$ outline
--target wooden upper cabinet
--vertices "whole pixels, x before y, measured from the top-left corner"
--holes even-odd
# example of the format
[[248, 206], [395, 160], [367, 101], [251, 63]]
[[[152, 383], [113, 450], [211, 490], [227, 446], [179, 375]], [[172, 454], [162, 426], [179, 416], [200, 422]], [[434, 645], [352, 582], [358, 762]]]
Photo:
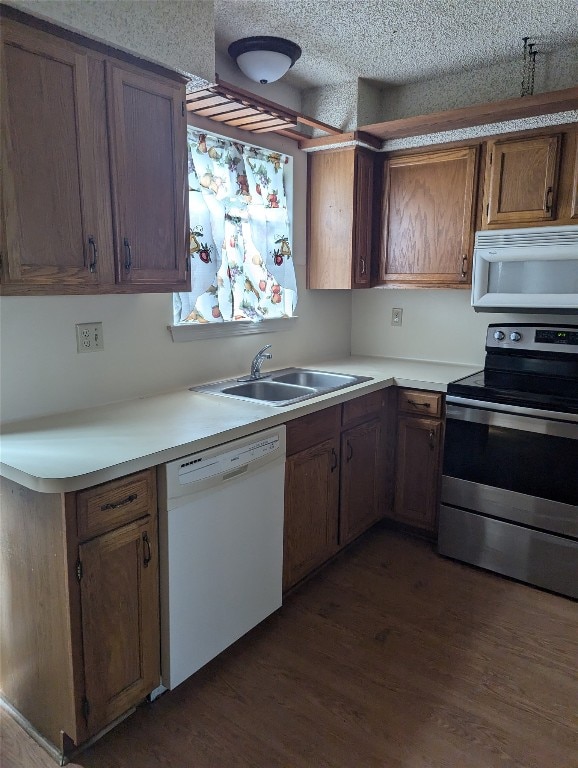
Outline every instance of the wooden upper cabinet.
[[574, 133], [574, 145], [573, 160], [574, 158], [572, 173], [572, 178], [571, 199], [570, 218], [574, 219], [578, 218], [578, 133]]
[[324, 151], [311, 154], [308, 159], [309, 184], [307, 285], [311, 289], [344, 289], [370, 287], [371, 277], [372, 219], [374, 177], [374, 153], [358, 147], [341, 150]]
[[187, 216], [185, 87], [180, 77], [151, 72], [110, 57], [95, 44], [76, 35], [74, 39], [51, 25], [48, 32], [6, 16], [18, 12], [1, 7], [1, 139], [0, 237], [2, 293], [11, 294], [102, 293], [187, 290], [186, 249]]
[[110, 121], [111, 163], [116, 244], [118, 249], [117, 278], [119, 282], [143, 285], [161, 283], [183, 289], [186, 281], [186, 154], [181, 150], [186, 144], [186, 121], [183, 115], [182, 87], [177, 83], [172, 83], [107, 62], [108, 101]]
[[393, 157], [385, 162], [382, 207], [382, 236], [378, 282], [391, 285], [449, 287], [471, 285], [471, 258], [473, 243], [477, 179], [478, 147], [473, 146]]
[[98, 238], [92, 148], [89, 142], [91, 113], [89, 97], [88, 59], [83, 52], [16, 24], [4, 22], [2, 28], [2, 182], [2, 216], [5, 241], [3, 245], [3, 283], [27, 285], [31, 288], [55, 284], [71, 288], [86, 284], [99, 285], [100, 267], [97, 260]]
[[528, 138], [506, 139], [489, 142], [487, 155], [485, 181], [485, 196], [483, 210], [485, 224], [515, 225], [521, 223], [537, 223], [551, 221], [556, 219], [558, 173], [560, 156], [561, 138], [560, 133], [541, 136], [533, 136]]

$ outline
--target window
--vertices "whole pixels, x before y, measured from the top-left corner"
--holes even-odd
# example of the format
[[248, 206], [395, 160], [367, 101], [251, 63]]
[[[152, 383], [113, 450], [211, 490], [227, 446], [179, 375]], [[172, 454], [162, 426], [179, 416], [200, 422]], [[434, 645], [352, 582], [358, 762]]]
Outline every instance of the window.
[[212, 135], [189, 126], [188, 133], [190, 244], [191, 292], [173, 294], [174, 325], [201, 325], [234, 322], [252, 322], [294, 316], [297, 299], [297, 288], [292, 256], [291, 232], [286, 195], [286, 175], [292, 159], [280, 153]]

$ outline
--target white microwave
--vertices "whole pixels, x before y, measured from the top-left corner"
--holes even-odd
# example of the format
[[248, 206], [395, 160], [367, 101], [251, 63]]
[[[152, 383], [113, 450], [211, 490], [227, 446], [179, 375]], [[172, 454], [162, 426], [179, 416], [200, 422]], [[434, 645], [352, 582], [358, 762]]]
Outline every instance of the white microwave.
[[570, 314], [578, 314], [578, 225], [484, 231], [476, 232], [473, 265], [472, 296], [471, 304], [476, 311], [501, 312], [528, 312]]

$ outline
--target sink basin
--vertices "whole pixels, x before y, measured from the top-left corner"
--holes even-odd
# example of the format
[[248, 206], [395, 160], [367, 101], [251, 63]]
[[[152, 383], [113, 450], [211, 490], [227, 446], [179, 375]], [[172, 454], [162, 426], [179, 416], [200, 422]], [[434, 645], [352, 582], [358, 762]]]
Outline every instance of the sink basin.
[[297, 398], [314, 396], [317, 391], [311, 387], [299, 386], [289, 383], [285, 383], [274, 380], [267, 379], [256, 381], [249, 381], [225, 388], [221, 390], [222, 394], [251, 399], [278, 403], [292, 401]]
[[319, 389], [322, 389], [327, 391], [346, 386], [352, 385], [359, 382], [359, 377], [349, 375], [332, 373], [302, 369], [295, 369], [289, 372], [280, 374], [272, 374], [271, 378], [275, 382], [280, 382]]
[[260, 380], [240, 379], [232, 379], [199, 386], [191, 387], [192, 391], [229, 397], [274, 406], [287, 406], [314, 397], [370, 380], [368, 377], [298, 368], [288, 368], [264, 374]]

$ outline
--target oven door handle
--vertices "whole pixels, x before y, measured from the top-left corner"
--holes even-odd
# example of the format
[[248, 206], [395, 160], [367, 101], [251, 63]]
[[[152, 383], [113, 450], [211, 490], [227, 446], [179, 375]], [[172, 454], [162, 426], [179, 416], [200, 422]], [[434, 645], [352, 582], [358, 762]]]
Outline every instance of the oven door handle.
[[[487, 425], [491, 427], [500, 427], [514, 430], [532, 432], [546, 435], [578, 440], [578, 423], [571, 423], [552, 419], [544, 416], [536, 417], [535, 413], [541, 413], [533, 409], [524, 409], [520, 407], [516, 407], [517, 412], [506, 412], [502, 410], [492, 410], [497, 406], [493, 404], [482, 402], [483, 408], [475, 406], [473, 401], [466, 401], [467, 404], [455, 404], [447, 399], [446, 420], [455, 420]], [[533, 415], [527, 415], [522, 412], [527, 411]]]

